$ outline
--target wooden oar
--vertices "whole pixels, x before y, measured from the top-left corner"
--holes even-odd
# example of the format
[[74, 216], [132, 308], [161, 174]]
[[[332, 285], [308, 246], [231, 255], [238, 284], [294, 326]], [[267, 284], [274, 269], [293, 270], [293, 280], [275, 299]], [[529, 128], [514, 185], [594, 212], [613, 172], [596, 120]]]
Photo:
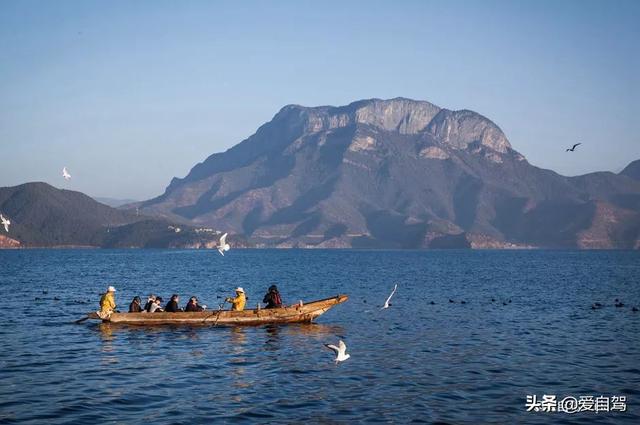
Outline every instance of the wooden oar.
[[78, 324], [83, 322], [89, 319], [90, 318], [88, 315], [85, 317], [75, 321], [74, 323]]
[[223, 311], [223, 307], [224, 305], [227, 301], [225, 300], [224, 302], [219, 305], [219, 308], [217, 316], [213, 326], [216, 327], [220, 316], [222, 311]]
[[222, 302], [224, 303], [219, 304], [219, 309], [203, 319], [203, 323], [205, 323], [207, 319], [208, 319], [214, 315], [215, 314], [217, 314], [217, 317], [215, 323], [214, 321], [214, 326], [216, 325], [222, 311], [223, 307], [226, 302], [226, 300]]

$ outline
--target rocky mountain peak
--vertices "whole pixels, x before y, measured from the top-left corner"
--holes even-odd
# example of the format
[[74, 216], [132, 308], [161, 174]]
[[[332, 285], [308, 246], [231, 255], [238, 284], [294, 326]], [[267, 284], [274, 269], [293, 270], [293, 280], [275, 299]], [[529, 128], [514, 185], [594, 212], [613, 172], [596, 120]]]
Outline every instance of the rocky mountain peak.
[[396, 131], [402, 134], [415, 134], [420, 132], [426, 128], [429, 123], [436, 115], [440, 110], [440, 108], [426, 101], [418, 101], [402, 98], [396, 98], [388, 100], [373, 99], [369, 101], [361, 102], [355, 110], [354, 114], [356, 122], [370, 125], [390, 131]]
[[635, 165], [623, 172], [624, 176], [598, 173], [570, 178], [534, 167], [513, 149], [501, 129], [489, 119], [472, 111], [442, 109], [428, 102], [398, 98], [361, 100], [341, 107], [288, 105], [248, 138], [225, 152], [214, 154], [193, 168], [187, 177], [173, 181], [164, 194], [140, 205], [143, 212], [246, 235], [257, 243], [270, 246], [359, 247], [390, 246], [402, 247], [501, 246], [634, 247], [639, 244], [640, 214], [640, 183], [633, 180]]
[[475, 112], [467, 110], [453, 111], [442, 109], [433, 119], [429, 124], [427, 131], [433, 135], [435, 139], [446, 145], [459, 149], [466, 149], [470, 144], [475, 143], [488, 147], [500, 153], [505, 153], [512, 147], [501, 129], [490, 120], [483, 116]]
[[284, 123], [289, 130], [302, 133], [315, 133], [358, 124], [371, 126], [382, 130], [411, 135], [428, 132], [441, 144], [457, 149], [465, 149], [474, 142], [501, 153], [506, 153], [512, 147], [500, 128], [488, 118], [469, 110], [453, 111], [441, 108], [428, 102], [402, 98], [395, 98], [386, 100], [378, 99], [361, 100], [342, 107], [323, 106], [319, 107], [305, 107], [298, 105], [286, 105], [274, 118], [273, 123]]
[[304, 122], [304, 132], [315, 132], [350, 126], [354, 124], [365, 124], [389, 131], [396, 131], [402, 134], [415, 134], [425, 129], [429, 123], [441, 109], [427, 101], [419, 101], [403, 98], [395, 98], [390, 100], [374, 99], [363, 100], [339, 107], [328, 106], [314, 107], [305, 107], [298, 105], [288, 105], [282, 108], [274, 118], [274, 122], [290, 121]]
[[[369, 152], [381, 152], [374, 133], [361, 138], [361, 130], [385, 133], [383, 139], [396, 136], [412, 138], [416, 150], [424, 158], [448, 158], [452, 150], [463, 150], [483, 157], [495, 163], [502, 163], [505, 154], [519, 160], [525, 159], [513, 150], [506, 137], [499, 127], [486, 117], [468, 110], [453, 111], [440, 108], [432, 103], [404, 98], [384, 99], [369, 99], [357, 101], [344, 106], [329, 106], [307, 107], [293, 104], [283, 107], [272, 120], [264, 124], [251, 136], [224, 153], [216, 153], [194, 167], [184, 179], [173, 178], [164, 195], [187, 182], [199, 181], [221, 172], [248, 165], [262, 158], [269, 158], [270, 162], [277, 162], [283, 171], [287, 162], [293, 158], [286, 158], [288, 153], [294, 152], [309, 141], [313, 142], [317, 136], [321, 146], [331, 134], [341, 130], [350, 132], [354, 138], [350, 151]], [[440, 150], [432, 149], [423, 150], [430, 145], [437, 145]], [[276, 158], [283, 159], [279, 163]]]

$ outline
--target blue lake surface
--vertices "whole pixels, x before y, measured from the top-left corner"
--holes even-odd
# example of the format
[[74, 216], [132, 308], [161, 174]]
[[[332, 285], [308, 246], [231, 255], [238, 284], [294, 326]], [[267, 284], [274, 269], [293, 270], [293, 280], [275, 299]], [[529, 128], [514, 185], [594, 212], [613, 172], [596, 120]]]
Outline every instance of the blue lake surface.
[[[376, 422], [397, 423], [571, 423], [640, 424], [640, 315], [630, 309], [640, 305], [640, 251], [354, 251], [332, 250], [232, 250], [224, 257], [213, 251], [171, 250], [0, 250], [0, 289], [3, 311], [0, 317], [0, 423], [94, 424], [107, 423], [333, 423]], [[118, 306], [125, 311], [133, 296], [181, 294], [181, 304], [195, 294], [212, 309], [239, 284], [249, 294], [248, 306], [255, 306], [272, 282], [277, 283], [287, 304], [347, 293], [351, 298], [319, 318], [317, 324], [236, 328], [218, 327], [134, 327], [73, 321], [96, 309], [100, 293], [109, 285], [116, 285]], [[627, 412], [565, 414], [525, 412], [526, 395], [627, 396]], [[336, 342], [344, 338], [352, 358], [337, 366], [323, 344]], [[389, 310], [379, 310], [395, 282], [400, 286]], [[613, 307], [615, 297], [626, 303], [624, 308]], [[589, 309], [595, 301], [606, 305], [600, 310]]]

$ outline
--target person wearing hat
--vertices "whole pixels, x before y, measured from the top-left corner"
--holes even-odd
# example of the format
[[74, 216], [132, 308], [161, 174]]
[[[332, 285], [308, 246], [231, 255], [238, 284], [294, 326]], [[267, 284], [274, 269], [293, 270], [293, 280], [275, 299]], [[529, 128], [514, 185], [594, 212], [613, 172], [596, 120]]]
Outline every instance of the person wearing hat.
[[243, 311], [246, 303], [246, 296], [244, 291], [242, 287], [239, 287], [235, 289], [236, 294], [236, 298], [226, 298], [225, 301], [232, 304], [232, 311]]
[[115, 294], [116, 290], [113, 286], [109, 286], [106, 293], [101, 296], [100, 303], [100, 313], [105, 316], [110, 314], [115, 311], [116, 307], [115, 298]]
[[263, 297], [263, 303], [267, 303], [266, 307], [267, 309], [272, 308], [278, 308], [282, 307], [282, 299], [276, 285], [271, 285], [268, 290], [267, 294]]
[[144, 311], [141, 305], [141, 299], [139, 296], [135, 296], [129, 307], [129, 313], [137, 313], [142, 312]]

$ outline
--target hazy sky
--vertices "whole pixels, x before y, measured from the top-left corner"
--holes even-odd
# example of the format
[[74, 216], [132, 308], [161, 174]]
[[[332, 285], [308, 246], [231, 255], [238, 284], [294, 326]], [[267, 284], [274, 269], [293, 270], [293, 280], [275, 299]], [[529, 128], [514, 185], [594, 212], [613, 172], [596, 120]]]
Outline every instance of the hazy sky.
[[[182, 177], [198, 162], [245, 139], [286, 104], [341, 105], [358, 99], [404, 97], [425, 100], [450, 109], [472, 109], [490, 118], [502, 128], [514, 147], [535, 164], [570, 176], [597, 170], [618, 171], [631, 160], [640, 158], [640, 24], [640, 1], [467, 1], [308, 2], [127, 1], [5, 1], [0, 1], [0, 187], [38, 180], [99, 196], [144, 199], [161, 194], [173, 176]], [[74, 178], [66, 184], [60, 175], [63, 164], [69, 168]], [[573, 154], [565, 154], [564, 147], [578, 141], [585, 143]]]

